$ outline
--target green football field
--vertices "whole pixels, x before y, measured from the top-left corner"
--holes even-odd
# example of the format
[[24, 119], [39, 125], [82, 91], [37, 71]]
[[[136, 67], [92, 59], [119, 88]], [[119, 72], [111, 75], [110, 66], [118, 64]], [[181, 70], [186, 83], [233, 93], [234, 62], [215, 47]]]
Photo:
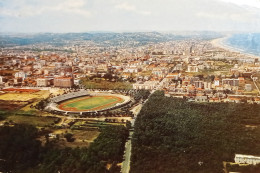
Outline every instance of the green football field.
[[59, 108], [66, 111], [94, 111], [108, 108], [113, 106], [117, 104], [118, 103], [122, 103], [124, 100], [122, 98], [114, 96], [85, 96], [87, 97], [82, 97], [73, 99], [63, 102], [59, 105]]

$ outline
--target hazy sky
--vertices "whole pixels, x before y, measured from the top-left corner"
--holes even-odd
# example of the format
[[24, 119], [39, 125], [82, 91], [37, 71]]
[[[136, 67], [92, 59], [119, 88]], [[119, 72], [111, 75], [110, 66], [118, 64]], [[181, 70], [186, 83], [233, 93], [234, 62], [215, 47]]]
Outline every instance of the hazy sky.
[[155, 31], [204, 30], [227, 31], [249, 31], [260, 32], [260, 0], [0, 0], [0, 32], [76, 32], [99, 31]]

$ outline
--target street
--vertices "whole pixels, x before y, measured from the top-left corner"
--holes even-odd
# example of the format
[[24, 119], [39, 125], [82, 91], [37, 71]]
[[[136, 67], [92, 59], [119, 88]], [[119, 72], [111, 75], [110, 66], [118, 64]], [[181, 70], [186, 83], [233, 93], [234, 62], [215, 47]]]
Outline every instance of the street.
[[[122, 173], [129, 173], [130, 169], [130, 165], [131, 153], [132, 143], [131, 138], [132, 140], [133, 131], [130, 131], [129, 138], [126, 143], [125, 145], [124, 160], [122, 163], [121, 172]], [[131, 110], [134, 114], [135, 119], [134, 117], [131, 122], [132, 126], [133, 129], [134, 125], [136, 116], [138, 115], [142, 107], [142, 104], [140, 104], [138, 105]]]

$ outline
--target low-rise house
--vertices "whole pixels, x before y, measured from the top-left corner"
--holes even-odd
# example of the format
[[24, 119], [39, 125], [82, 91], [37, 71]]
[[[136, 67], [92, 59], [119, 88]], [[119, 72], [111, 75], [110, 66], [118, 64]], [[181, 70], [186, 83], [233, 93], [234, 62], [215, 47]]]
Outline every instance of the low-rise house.
[[195, 101], [198, 102], [208, 102], [208, 97], [206, 96], [201, 95], [203, 96], [201, 96], [199, 95], [195, 97]]
[[245, 84], [245, 91], [251, 92], [252, 90], [252, 85], [250, 84]]
[[6, 82], [7, 81], [6, 77], [2, 76], [0, 76], [0, 84], [2, 84]]
[[23, 79], [27, 77], [27, 74], [25, 72], [21, 71], [19, 72], [18, 72], [14, 74], [15, 78], [23, 78]]
[[211, 102], [221, 102], [221, 99], [218, 97], [214, 97], [216, 98], [211, 98], [210, 97], [209, 102], [213, 103]]
[[152, 90], [156, 88], [158, 86], [159, 82], [160, 81], [146, 81], [144, 82], [138, 82], [134, 84], [133, 85], [133, 89], [143, 89]]
[[231, 78], [232, 79], [222, 79], [222, 84], [224, 84], [222, 85], [227, 84], [231, 86], [239, 86], [239, 79], [235, 79]]
[[196, 65], [188, 65], [187, 72], [198, 72], [199, 70], [198, 66]]

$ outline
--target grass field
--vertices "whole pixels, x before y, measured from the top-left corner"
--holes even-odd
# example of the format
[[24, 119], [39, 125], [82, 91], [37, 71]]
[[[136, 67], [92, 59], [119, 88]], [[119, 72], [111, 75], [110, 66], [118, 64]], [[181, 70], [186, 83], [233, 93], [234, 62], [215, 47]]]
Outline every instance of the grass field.
[[64, 102], [59, 105], [59, 108], [66, 111], [93, 111], [108, 108], [113, 106], [117, 104], [118, 103], [122, 103], [124, 100], [122, 98], [114, 96], [85, 96], [87, 97], [82, 97], [69, 100]]

